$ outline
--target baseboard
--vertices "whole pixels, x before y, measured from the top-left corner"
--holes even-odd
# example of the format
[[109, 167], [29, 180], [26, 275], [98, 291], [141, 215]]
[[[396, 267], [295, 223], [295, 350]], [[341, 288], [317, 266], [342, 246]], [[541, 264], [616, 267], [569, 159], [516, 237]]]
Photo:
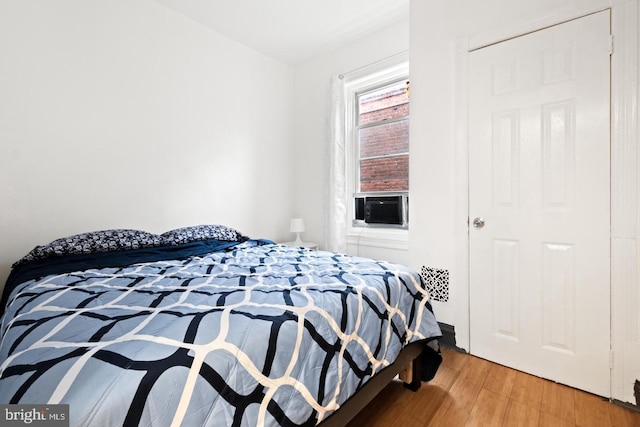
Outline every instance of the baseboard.
[[464, 349], [457, 347], [455, 337], [455, 326], [439, 322], [439, 325], [442, 332], [442, 338], [439, 339], [439, 344], [445, 347], [450, 348], [462, 353], [467, 353]]
[[640, 406], [628, 402], [624, 402], [617, 399], [613, 399], [613, 403], [617, 405], [631, 410], [640, 413]]

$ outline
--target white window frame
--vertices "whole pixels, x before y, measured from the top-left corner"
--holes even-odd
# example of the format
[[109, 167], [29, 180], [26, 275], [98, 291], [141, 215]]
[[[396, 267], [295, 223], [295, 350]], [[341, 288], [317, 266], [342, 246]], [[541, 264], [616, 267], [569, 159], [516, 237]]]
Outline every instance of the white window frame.
[[358, 116], [357, 94], [374, 90], [390, 83], [404, 79], [409, 79], [409, 63], [408, 54], [394, 57], [392, 61], [384, 61], [366, 69], [366, 74], [362, 71], [356, 76], [345, 77], [345, 104], [346, 116], [345, 120], [346, 170], [347, 198], [347, 244], [352, 245], [362, 245], [403, 250], [408, 250], [408, 229], [399, 229], [393, 226], [378, 225], [374, 227], [362, 226], [354, 226], [353, 219], [355, 217], [354, 196], [357, 192], [359, 180], [358, 172], [359, 150], [357, 126]]

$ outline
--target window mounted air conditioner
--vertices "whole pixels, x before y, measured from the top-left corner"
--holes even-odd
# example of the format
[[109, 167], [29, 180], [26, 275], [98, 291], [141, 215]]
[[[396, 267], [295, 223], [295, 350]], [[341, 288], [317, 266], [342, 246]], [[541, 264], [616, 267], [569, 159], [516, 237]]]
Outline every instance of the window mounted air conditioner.
[[359, 193], [354, 196], [354, 226], [360, 226], [369, 225], [402, 228], [408, 228], [408, 194], [404, 193]]

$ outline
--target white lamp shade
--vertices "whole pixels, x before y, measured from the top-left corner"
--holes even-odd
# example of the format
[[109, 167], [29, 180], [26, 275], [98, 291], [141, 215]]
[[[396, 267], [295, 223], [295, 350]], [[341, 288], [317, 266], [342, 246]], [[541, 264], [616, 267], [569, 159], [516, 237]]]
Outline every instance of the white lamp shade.
[[290, 222], [290, 232], [296, 233], [303, 232], [305, 231], [305, 227], [304, 222], [302, 218], [292, 218]]

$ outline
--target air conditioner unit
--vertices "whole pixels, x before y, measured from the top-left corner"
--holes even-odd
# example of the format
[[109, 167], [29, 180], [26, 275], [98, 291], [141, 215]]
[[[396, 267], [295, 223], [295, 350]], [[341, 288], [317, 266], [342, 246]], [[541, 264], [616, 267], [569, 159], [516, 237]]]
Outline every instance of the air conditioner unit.
[[366, 224], [407, 228], [408, 224], [408, 194], [404, 193], [359, 193], [354, 196], [354, 226]]

